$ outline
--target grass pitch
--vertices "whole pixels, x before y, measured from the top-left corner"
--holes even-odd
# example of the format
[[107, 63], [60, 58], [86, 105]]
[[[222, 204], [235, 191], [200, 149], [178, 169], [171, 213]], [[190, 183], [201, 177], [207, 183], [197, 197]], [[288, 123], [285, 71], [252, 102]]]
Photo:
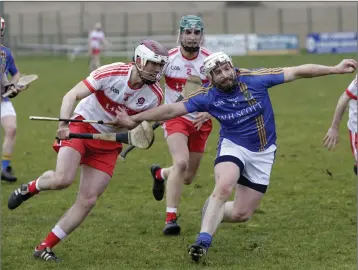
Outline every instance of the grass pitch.
[[[46, 170], [55, 167], [56, 155], [52, 148], [57, 126], [55, 122], [38, 122], [27, 120], [30, 115], [58, 117], [63, 95], [73, 86], [88, 75], [87, 59], [76, 59], [73, 63], [62, 57], [17, 57], [17, 65], [24, 74], [39, 74], [39, 80], [26, 92], [13, 99], [18, 116], [18, 128], [17, 143], [13, 159], [13, 165], [19, 178], [16, 184], [1, 183], [1, 243], [2, 269], [152, 269], [313, 269], [356, 269], [356, 179], [353, 172], [353, 160], [350, 148], [345, 116], [341, 126], [341, 140], [335, 152], [328, 152], [323, 147], [322, 140], [330, 124], [337, 101], [352, 79], [354, 75], [339, 75], [303, 80], [272, 88], [270, 92], [276, 118], [278, 141], [277, 159], [273, 168], [270, 186], [258, 211], [249, 222], [242, 224], [222, 224], [214, 238], [213, 245], [204, 264], [195, 265], [187, 256], [187, 247], [192, 244], [200, 228], [200, 213], [202, 205], [213, 189], [213, 163], [218, 135], [218, 124], [214, 122], [215, 127], [212, 133], [198, 174], [193, 184], [185, 187], [179, 211], [182, 234], [178, 237], [166, 237], [162, 235], [165, 217], [165, 201], [158, 202], [153, 199], [151, 192], [152, 181], [149, 170], [151, 164], [171, 165], [171, 161], [161, 129], [156, 130], [156, 142], [150, 150], [135, 150], [127, 158], [127, 163], [119, 161], [112, 182], [86, 221], [62, 243], [53, 250], [65, 261], [58, 265], [37, 261], [32, 258], [33, 249], [47, 234], [62, 215], [74, 202], [78, 186], [78, 180], [67, 190], [43, 192], [14, 211], [7, 210], [7, 197], [20, 184], [34, 179]], [[355, 57], [351, 55], [338, 56], [334, 55], [302, 55], [296, 56], [239, 57], [234, 59], [236, 65], [242, 67], [269, 67], [290, 66], [308, 63], [335, 65], [344, 57]], [[105, 59], [104, 63], [124, 60], [123, 59]]]

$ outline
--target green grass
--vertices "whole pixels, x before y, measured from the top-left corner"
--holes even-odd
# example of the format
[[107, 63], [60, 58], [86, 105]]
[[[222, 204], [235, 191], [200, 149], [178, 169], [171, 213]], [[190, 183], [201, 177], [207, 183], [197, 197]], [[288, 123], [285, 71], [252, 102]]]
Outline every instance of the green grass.
[[[165, 201], [157, 202], [152, 198], [149, 165], [155, 163], [170, 165], [171, 161], [161, 130], [157, 130], [156, 142], [150, 150], [135, 150], [127, 157], [127, 163], [119, 162], [110, 185], [86, 221], [62, 243], [55, 248], [55, 253], [65, 261], [59, 265], [35, 261], [32, 257], [33, 248], [44, 238], [60, 217], [74, 202], [78, 186], [78, 180], [67, 190], [43, 192], [14, 211], [7, 210], [7, 197], [20, 184], [34, 179], [46, 170], [54, 168], [57, 157], [52, 147], [57, 125], [52, 122], [34, 122], [28, 120], [29, 115], [58, 116], [62, 97], [70, 88], [87, 75], [87, 60], [79, 59], [72, 63], [61, 57], [17, 57], [17, 64], [24, 74], [39, 74], [39, 80], [25, 93], [18, 96], [14, 101], [18, 116], [18, 136], [13, 162], [19, 180], [17, 184], [1, 183], [2, 234], [1, 239], [2, 269], [188, 269], [325, 269], [356, 269], [356, 182], [352, 168], [353, 162], [346, 127], [346, 115], [341, 126], [341, 140], [335, 152], [328, 152], [323, 148], [322, 140], [330, 124], [338, 98], [352, 79], [353, 75], [333, 76], [303, 80], [273, 88], [270, 92], [276, 116], [278, 139], [277, 159], [272, 172], [271, 183], [258, 212], [249, 222], [242, 224], [222, 224], [216, 234], [205, 264], [196, 265], [189, 260], [186, 249], [194, 240], [200, 229], [200, 215], [201, 207], [213, 188], [213, 163], [219, 126], [216, 122], [198, 174], [193, 185], [185, 187], [180, 207], [182, 235], [174, 238], [164, 237], [161, 232], [165, 217]], [[241, 57], [235, 59], [236, 65], [243, 67], [274, 67], [313, 63], [336, 65], [344, 56], [325, 55], [319, 56], [301, 55], [297, 56]], [[105, 62], [121, 60], [112, 58]], [[332, 177], [327, 174], [326, 169], [332, 173]]]

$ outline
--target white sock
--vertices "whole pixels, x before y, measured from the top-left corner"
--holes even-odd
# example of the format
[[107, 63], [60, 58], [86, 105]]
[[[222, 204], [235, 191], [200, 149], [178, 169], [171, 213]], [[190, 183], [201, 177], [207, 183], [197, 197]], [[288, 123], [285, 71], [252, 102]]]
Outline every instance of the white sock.
[[164, 175], [164, 170], [166, 169], [161, 169], [161, 177], [163, 180], [167, 180], [165, 176]]
[[39, 183], [39, 178], [38, 178], [35, 183], [36, 188], [39, 192], [40, 190], [39, 185], [38, 181]]
[[166, 210], [167, 214], [168, 212], [171, 213], [177, 213], [177, 208], [175, 208], [167, 207]]
[[52, 230], [52, 231], [58, 238], [62, 240], [63, 239], [68, 235], [59, 227], [61, 226], [56, 225]]

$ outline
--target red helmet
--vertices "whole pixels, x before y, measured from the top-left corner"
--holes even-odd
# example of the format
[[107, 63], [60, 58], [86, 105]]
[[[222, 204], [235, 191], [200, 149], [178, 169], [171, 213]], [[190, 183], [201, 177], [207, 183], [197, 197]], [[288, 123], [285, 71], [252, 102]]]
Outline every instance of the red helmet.
[[[160, 80], [168, 64], [169, 57], [168, 50], [164, 46], [157, 42], [153, 40], [143, 40], [136, 48], [134, 58], [135, 64], [139, 72], [142, 79], [146, 81], [146, 83], [154, 83]], [[157, 74], [155, 81], [149, 73], [143, 70], [148, 60], [149, 61], [156, 63], [162, 64], [163, 66], [160, 73]], [[140, 59], [140, 69], [137, 63], [137, 59]]]

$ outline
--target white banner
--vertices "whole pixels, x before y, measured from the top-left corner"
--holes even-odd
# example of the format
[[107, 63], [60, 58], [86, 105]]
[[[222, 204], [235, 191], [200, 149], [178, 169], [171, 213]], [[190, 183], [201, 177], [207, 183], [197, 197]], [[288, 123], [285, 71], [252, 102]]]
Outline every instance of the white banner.
[[230, 34], [227, 34], [223, 35], [205, 35], [205, 38], [204, 47], [208, 49], [209, 51], [214, 52], [222, 51], [230, 55], [231, 56], [235, 56], [246, 55], [247, 53], [246, 44], [246, 40], [245, 35], [241, 34], [236, 34], [228, 35]]
[[288, 34], [283, 35], [279, 34], [275, 35], [271, 34], [265, 34], [261, 35], [257, 34], [249, 34], [247, 42], [248, 42], [248, 55], [276, 55], [293, 54], [297, 54], [299, 51], [299, 40], [298, 35]]

